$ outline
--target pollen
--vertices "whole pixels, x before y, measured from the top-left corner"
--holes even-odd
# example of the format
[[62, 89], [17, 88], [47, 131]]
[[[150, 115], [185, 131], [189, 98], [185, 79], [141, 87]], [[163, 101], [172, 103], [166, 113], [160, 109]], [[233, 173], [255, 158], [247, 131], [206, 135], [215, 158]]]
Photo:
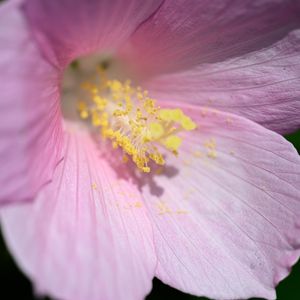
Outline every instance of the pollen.
[[77, 108], [80, 118], [90, 123], [91, 126], [96, 129], [105, 140], [110, 140], [113, 148], [120, 148], [123, 152], [123, 162], [127, 163], [130, 158], [142, 172], [149, 173], [151, 170], [151, 161], [161, 166], [165, 164], [165, 151], [178, 155], [179, 149], [184, 139], [180, 136], [181, 132], [194, 130], [197, 126], [192, 120], [179, 109], [169, 109], [161, 108], [156, 104], [156, 100], [150, 97], [147, 91], [138, 86], [134, 86], [130, 80], [123, 81], [108, 79], [104, 69], [98, 68], [97, 72], [98, 76], [95, 82], [85, 82], [80, 86], [85, 93], [85, 100], [79, 99]]

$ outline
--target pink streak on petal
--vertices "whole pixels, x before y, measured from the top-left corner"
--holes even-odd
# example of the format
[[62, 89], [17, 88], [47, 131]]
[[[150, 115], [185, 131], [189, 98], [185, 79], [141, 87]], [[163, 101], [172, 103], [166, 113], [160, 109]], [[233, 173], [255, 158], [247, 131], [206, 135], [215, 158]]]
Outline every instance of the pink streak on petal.
[[0, 67], [1, 71], [0, 78], [1, 82], [0, 97], [0, 163], [1, 167], [0, 178], [0, 204], [16, 201], [23, 201], [32, 200], [39, 188], [51, 179], [53, 170], [61, 157], [61, 149], [62, 139], [59, 103], [58, 72], [43, 60], [31, 39], [25, 23], [16, 1], [4, 3], [0, 7]]
[[[13, 254], [21, 268], [33, 281], [39, 291], [58, 299], [76, 300], [121, 299], [141, 299], [151, 290], [151, 281], [154, 275], [156, 260], [153, 247], [152, 230], [147, 214], [137, 187], [119, 177], [104, 158], [100, 157], [94, 141], [86, 135], [67, 134], [65, 139], [66, 143], [65, 159], [56, 169], [53, 181], [41, 191], [36, 202], [5, 208], [1, 213], [4, 235]], [[136, 207], [136, 202], [140, 202], [142, 206]]]
[[48, 0], [28, 0], [25, 5], [25, 11], [31, 24], [34, 33], [49, 60], [60, 67], [64, 66], [72, 60], [84, 55], [97, 51], [112, 53], [131, 35], [134, 30], [158, 8], [163, 0], [149, 0], [145, 1], [135, 0], [104, 0], [100, 1], [94, 0], [62, 0], [58, 1]]
[[[179, 153], [179, 158], [168, 157], [167, 161], [169, 165], [177, 168], [177, 173], [173, 169], [173, 175], [161, 173], [155, 182], [165, 190], [159, 197], [147, 189], [142, 192], [152, 217], [155, 243], [159, 262], [156, 275], [164, 282], [178, 289], [198, 296], [202, 295], [215, 299], [247, 299], [253, 297], [261, 297], [275, 300], [275, 285], [288, 275], [291, 266], [299, 258], [300, 250], [300, 159], [293, 146], [277, 134], [241, 117], [211, 110], [202, 110], [195, 106], [183, 107], [186, 113], [196, 120], [199, 125], [197, 132], [191, 132], [184, 140], [184, 147]], [[212, 139], [216, 142], [216, 157], [212, 158], [209, 147], [204, 145]], [[161, 209], [158, 202], [163, 200], [168, 209]]]
[[213, 1], [209, 0], [200, 1], [188, 0], [166, 0], [159, 10], [148, 21], [143, 23], [131, 38], [128, 51], [124, 50], [130, 65], [133, 65], [144, 74], [158, 74], [187, 68], [202, 63], [211, 63], [242, 55], [246, 53], [266, 47], [277, 41], [292, 29], [300, 27], [298, 2], [287, 0], [246, 0], [242, 1], [222, 0]]
[[167, 100], [183, 101], [205, 106], [214, 107], [223, 111], [229, 111], [246, 117], [280, 133], [290, 132], [300, 128], [300, 30], [294, 30], [286, 38], [266, 49], [250, 53], [235, 59], [230, 59], [221, 63], [201, 65], [189, 70], [159, 77], [147, 83], [151, 93], [161, 100]]

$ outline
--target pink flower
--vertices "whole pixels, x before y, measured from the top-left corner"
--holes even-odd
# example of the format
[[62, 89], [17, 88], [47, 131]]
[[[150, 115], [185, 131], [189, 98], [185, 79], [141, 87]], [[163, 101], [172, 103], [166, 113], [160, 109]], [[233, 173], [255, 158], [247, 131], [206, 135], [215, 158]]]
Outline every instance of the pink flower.
[[[2, 226], [7, 243], [21, 269], [30, 277], [38, 291], [60, 299], [80, 300], [107, 299], [142, 299], [150, 291], [152, 278], [156, 276], [167, 284], [188, 293], [220, 299], [239, 299], [257, 296], [275, 300], [274, 286], [287, 275], [300, 254], [300, 159], [294, 148], [278, 134], [299, 128], [300, 94], [300, 38], [299, 1], [269, 0], [234, 1], [228, 0], [151, 0], [59, 0], [10, 0], [0, 7], [0, 52], [1, 82], [0, 115], [1, 203], [6, 204], [1, 211]], [[111, 76], [111, 81], [102, 78], [105, 89], [96, 88], [90, 81], [84, 85], [103, 111], [90, 121], [67, 121], [68, 114], [76, 107], [79, 94], [78, 84], [91, 78], [101, 62], [100, 76]], [[122, 111], [119, 119], [112, 103], [120, 100], [119, 91], [142, 93], [141, 105], [150, 113], [145, 117], [160, 115], [157, 122], [141, 130], [143, 115], [137, 122], [130, 113]], [[143, 155], [129, 153], [135, 142], [127, 131], [134, 128], [139, 142], [164, 168], [149, 164], [152, 169], [148, 175], [138, 170], [150, 171]], [[150, 100], [146, 106], [147, 95], [122, 81], [123, 77], [146, 88], [159, 105], [173, 110], [158, 109]], [[107, 129], [103, 134], [127, 154], [126, 158], [137, 162], [123, 163], [121, 150], [116, 150], [98, 134], [94, 135], [95, 127]], [[88, 119], [93, 112], [90, 99], [83, 98], [79, 111], [83, 119]], [[116, 120], [123, 120], [120, 127], [124, 134], [121, 139], [105, 122], [116, 127]], [[133, 99], [126, 103], [136, 109], [140, 101]], [[73, 60], [79, 60], [79, 69], [68, 67]], [[163, 156], [153, 152], [157, 144], [161, 147]], [[186, 130], [174, 133], [173, 126]], [[61, 111], [61, 97], [64, 117]]]

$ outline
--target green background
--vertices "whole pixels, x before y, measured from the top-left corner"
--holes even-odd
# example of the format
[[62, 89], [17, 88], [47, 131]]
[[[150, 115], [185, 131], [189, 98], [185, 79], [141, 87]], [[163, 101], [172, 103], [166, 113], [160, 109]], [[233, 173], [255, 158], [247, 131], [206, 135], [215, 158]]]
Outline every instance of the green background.
[[[29, 299], [35, 299], [32, 293], [31, 284], [17, 268], [12, 258], [9, 254], [2, 239], [0, 241], [0, 286], [0, 299], [20, 299], [24, 300]], [[296, 300], [300, 299], [300, 261], [298, 264], [294, 266], [290, 276], [280, 283], [277, 289], [278, 300]], [[146, 300], [165, 299], [192, 300], [198, 299], [201, 300], [207, 299], [192, 296], [182, 293], [161, 283], [158, 279], [153, 280], [153, 290]], [[287, 139], [292, 142], [300, 154], [300, 130], [297, 133], [287, 136]]]

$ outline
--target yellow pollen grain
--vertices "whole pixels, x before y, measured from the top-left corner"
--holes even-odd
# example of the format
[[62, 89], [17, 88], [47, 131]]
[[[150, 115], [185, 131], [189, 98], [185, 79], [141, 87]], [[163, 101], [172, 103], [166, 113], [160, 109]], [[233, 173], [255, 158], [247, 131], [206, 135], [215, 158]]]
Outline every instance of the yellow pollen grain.
[[207, 149], [207, 155], [209, 158], [216, 159], [217, 157], [216, 144], [216, 140], [213, 138], [212, 138], [208, 139], [208, 140], [204, 142], [204, 145]]
[[134, 207], [139, 208], [143, 207], [142, 206], [142, 202], [138, 202], [140, 201], [134, 203]]
[[210, 150], [207, 155], [208, 157], [213, 159], [217, 158], [217, 152], [214, 150]]
[[183, 110], [177, 109], [162, 109], [156, 105], [156, 101], [150, 97], [148, 92], [139, 87], [134, 87], [129, 79], [123, 82], [116, 80], [108, 80], [104, 69], [98, 68], [98, 72], [100, 83], [96, 85], [90, 82], [86, 82], [82, 83], [81, 87], [87, 94], [87, 100], [78, 102], [78, 108], [79, 116], [84, 120], [89, 120], [92, 127], [98, 128], [101, 135], [105, 140], [110, 140], [114, 149], [121, 148], [123, 151], [123, 162], [127, 163], [130, 157], [140, 171], [147, 173], [151, 172], [151, 161], [161, 166], [165, 164], [164, 152], [170, 152], [177, 156], [183, 140], [178, 134], [181, 132], [194, 130], [197, 127], [191, 118], [184, 114]]
[[157, 206], [159, 213], [159, 215], [167, 214], [168, 212], [168, 214], [172, 213], [172, 211], [169, 207], [164, 201], [159, 201], [161, 202], [158, 202]]
[[216, 142], [214, 138], [212, 138], [204, 142], [204, 146], [208, 149], [211, 149], [212, 150], [216, 148]]
[[127, 163], [129, 161], [128, 156], [124, 154], [122, 159], [123, 163]]

